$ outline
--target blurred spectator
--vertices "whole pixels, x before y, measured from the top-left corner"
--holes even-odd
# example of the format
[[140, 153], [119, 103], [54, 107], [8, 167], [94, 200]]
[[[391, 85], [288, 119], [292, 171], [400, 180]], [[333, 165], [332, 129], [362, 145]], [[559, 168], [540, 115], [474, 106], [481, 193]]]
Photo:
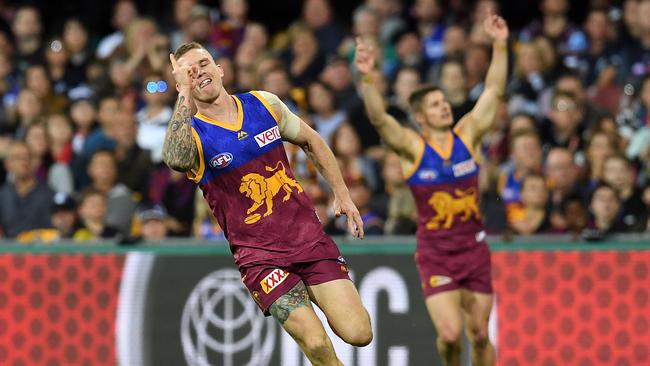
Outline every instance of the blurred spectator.
[[16, 138], [23, 138], [27, 127], [32, 124], [39, 122], [43, 116], [43, 103], [34, 92], [29, 89], [22, 89], [18, 95], [17, 106], [17, 120], [14, 126], [9, 127], [10, 131], [14, 131]]
[[623, 155], [614, 155], [607, 158], [603, 164], [603, 181], [616, 190], [621, 204], [621, 212], [623, 223], [630, 231], [644, 231], [647, 221], [646, 214], [647, 208], [643, 201], [642, 195], [642, 191], [635, 186], [634, 170], [630, 162]]
[[[352, 74], [348, 60], [342, 57], [333, 57], [328, 60], [328, 62], [320, 76], [320, 80], [331, 88], [335, 94], [335, 104], [339, 106], [342, 110], [347, 111], [352, 108], [355, 104], [360, 102], [356, 89], [353, 83]], [[271, 91], [265, 88], [263, 89], [265, 90]]]
[[541, 49], [533, 42], [519, 44], [517, 48], [515, 71], [515, 76], [508, 86], [508, 94], [512, 95], [509, 101], [509, 109], [510, 113], [526, 113], [540, 117], [542, 116], [542, 111], [539, 104], [539, 98], [547, 83]]
[[624, 139], [632, 140], [636, 132], [643, 127], [648, 126], [650, 122], [648, 114], [650, 110], [650, 76], [646, 75], [642, 80], [639, 88], [634, 100], [622, 109], [617, 117], [617, 121], [619, 125], [619, 132]]
[[[467, 36], [463, 27], [456, 25], [450, 25], [445, 32], [443, 43], [444, 50], [446, 59], [456, 59], [460, 60], [464, 55], [465, 50], [467, 43]], [[479, 27], [482, 31], [483, 27], [482, 22]]]
[[512, 223], [512, 215], [515, 214], [515, 210], [521, 207], [521, 191], [523, 178], [530, 174], [537, 174], [541, 171], [542, 159], [542, 153], [539, 138], [536, 132], [529, 130], [523, 130], [512, 136], [511, 143], [511, 160], [512, 164], [505, 166], [500, 174], [497, 186], [497, 190], [505, 206], [508, 222]]
[[568, 150], [564, 148], [553, 148], [548, 152], [545, 164], [545, 171], [546, 181], [550, 197], [549, 201], [551, 210], [550, 215], [551, 224], [554, 230], [561, 231], [567, 229], [567, 219], [562, 213], [562, 205], [569, 196], [585, 194], [578, 189], [578, 177], [579, 171], [573, 159], [573, 154]]
[[43, 104], [43, 114], [47, 115], [55, 113], [63, 113], [67, 107], [67, 100], [64, 95], [56, 94], [53, 92], [51, 81], [44, 66], [39, 64], [35, 64], [28, 67], [25, 73], [25, 82], [27, 89], [33, 91]]
[[3, 97], [0, 103], [0, 133], [6, 133], [12, 131], [15, 117], [16, 104], [20, 87], [17, 76], [14, 71], [12, 61], [9, 54], [5, 54], [0, 51], [0, 93]]
[[423, 57], [422, 46], [418, 33], [414, 30], [406, 30], [398, 33], [394, 36], [391, 43], [395, 45], [395, 51], [397, 58], [395, 67], [391, 67], [389, 76], [392, 78], [395, 71], [405, 67], [411, 67], [417, 69], [419, 74], [424, 74], [430, 66]]
[[535, 20], [522, 30], [519, 37], [521, 42], [529, 42], [539, 36], [545, 36], [552, 40], [556, 46], [560, 55], [564, 58], [566, 56], [583, 54], [588, 48], [586, 36], [582, 33], [578, 27], [571, 23], [568, 17], [568, 13], [570, 2], [566, 0], [542, 0], [540, 3], [540, 9], [543, 17]]
[[618, 145], [619, 147], [617, 136], [603, 131], [600, 131], [593, 134], [588, 142], [585, 152], [585, 163], [586, 172], [585, 181], [590, 192], [602, 179], [603, 177], [603, 171], [604, 161], [608, 158], [618, 153]]
[[377, 175], [377, 169], [374, 161], [361, 154], [361, 145], [359, 137], [353, 127], [347, 123], [343, 123], [331, 134], [331, 148], [339, 163], [343, 178], [350, 181], [363, 178], [372, 192], [377, 192], [379, 188], [379, 179]]
[[442, 7], [438, 0], [416, 0], [413, 6], [413, 13], [423, 46], [424, 55], [429, 62], [434, 63], [441, 61], [444, 55], [444, 43], [443, 43], [446, 27], [444, 23]]
[[[320, 197], [313, 198], [313, 203], [317, 216], [321, 222], [324, 230], [328, 235], [338, 236], [342, 236], [346, 234], [345, 229], [340, 227], [337, 225], [337, 221], [331, 209], [331, 204], [327, 196]], [[338, 224], [341, 224], [340, 220]]]
[[222, 17], [221, 21], [216, 22], [213, 32], [211, 43], [216, 47], [217, 52], [221, 55], [234, 56], [244, 36], [246, 21], [247, 23], [248, 5], [248, 0], [220, 0]]
[[188, 40], [188, 42], [194, 41], [203, 44], [210, 54], [215, 58], [221, 55], [217, 49], [211, 44], [212, 30], [212, 23], [210, 15], [210, 9], [206, 6], [197, 4], [192, 7], [188, 24], [185, 30], [185, 36]]
[[[222, 83], [224, 87], [229, 93], [233, 93], [237, 92], [236, 85], [237, 87], [237, 82], [236, 78], [237, 74], [235, 70], [235, 66], [231, 58], [223, 56], [215, 59], [215, 63], [221, 66], [224, 71], [224, 75], [222, 78]], [[174, 89], [175, 86], [172, 84], [167, 87]]]
[[[370, 201], [372, 193], [365, 179], [361, 177], [353, 180], [348, 180], [347, 185], [349, 189], [352, 201], [358, 209], [363, 222], [364, 232], [366, 236], [383, 235], [384, 220], [375, 212], [370, 208]], [[345, 228], [347, 217], [342, 216], [338, 219], [340, 228]]]
[[64, 46], [68, 54], [69, 59], [69, 63], [71, 67], [71, 72], [82, 77], [85, 81], [86, 70], [93, 55], [93, 51], [90, 47], [89, 42], [88, 32], [79, 19], [72, 18], [65, 21], [62, 37]]
[[25, 71], [29, 65], [43, 63], [44, 59], [41, 46], [42, 26], [39, 12], [37, 8], [32, 6], [24, 6], [17, 9], [13, 20], [12, 29], [15, 40], [16, 47], [15, 64], [17, 68], [21, 73]]
[[564, 92], [556, 92], [552, 100], [552, 108], [548, 115], [548, 119], [543, 122], [541, 129], [543, 145], [545, 150], [555, 147], [562, 147], [567, 149], [573, 153], [583, 149], [583, 145], [580, 127], [580, 123], [582, 116], [577, 104], [575, 96]]
[[521, 185], [521, 208], [511, 213], [509, 223], [515, 234], [525, 235], [543, 233], [550, 229], [551, 225], [548, 213], [546, 209], [548, 194], [544, 177], [539, 174], [529, 174], [523, 178]]
[[564, 200], [561, 207], [562, 211], [561, 210], [562, 215], [565, 219], [566, 231], [572, 236], [573, 240], [578, 240], [580, 236], [587, 226], [589, 221], [588, 211], [584, 204], [584, 202], [582, 198], [576, 195], [568, 197]]
[[[380, 216], [386, 217], [384, 228], [385, 234], [390, 235], [411, 235], [415, 233], [416, 229], [417, 212], [414, 198], [411, 191], [406, 183], [406, 179], [403, 174], [399, 156], [392, 152], [386, 154], [383, 162], [382, 175], [384, 182], [384, 193], [375, 197], [371, 203], [372, 209], [377, 212]], [[377, 207], [381, 205], [385, 207]]]
[[337, 109], [335, 103], [334, 92], [329, 86], [319, 81], [314, 81], [307, 87], [307, 92], [310, 109], [312, 113], [310, 117], [314, 124], [316, 130], [331, 147], [332, 145], [332, 136], [334, 132], [346, 119], [345, 112]]
[[[91, 185], [92, 189], [105, 196], [106, 202], [105, 222], [107, 226], [113, 227], [126, 236], [131, 232], [131, 222], [135, 209], [136, 203], [133, 199], [131, 190], [123, 184], [117, 182], [117, 166], [115, 156], [113, 152], [106, 150], [100, 150], [91, 155], [88, 167], [88, 173], [91, 179]], [[83, 206], [83, 199], [80, 205]]]
[[167, 214], [165, 210], [162, 206], [153, 206], [141, 210], [138, 216], [140, 222], [142, 239], [146, 242], [159, 242], [164, 241], [167, 237], [167, 229], [165, 225], [165, 221], [167, 218]]
[[[333, 13], [331, 5], [328, 0], [307, 0], [303, 3], [302, 18], [305, 24], [314, 32], [316, 39], [323, 54], [327, 56], [336, 54], [338, 48], [344, 37], [343, 29], [336, 22], [333, 18]], [[394, 2], [398, 0], [382, 0], [384, 1]]]
[[30, 125], [26, 133], [25, 140], [32, 154], [32, 162], [34, 169], [36, 178], [41, 182], [46, 182], [51, 189], [55, 192], [60, 192], [71, 193], [74, 189], [72, 172], [70, 168], [67, 164], [55, 164], [49, 149], [50, 143], [48, 136], [46, 125], [42, 123]]
[[148, 201], [153, 204], [160, 204], [165, 208], [168, 214], [168, 219], [166, 223], [171, 236], [187, 236], [191, 234], [193, 225], [193, 220], [196, 185], [186, 178], [185, 174], [169, 169], [166, 165], [161, 165], [151, 173], [149, 182], [149, 191]]
[[387, 111], [390, 114], [403, 124], [409, 124], [410, 120], [410, 114], [409, 97], [417, 88], [421, 83], [420, 73], [416, 69], [409, 67], [404, 67], [398, 71], [393, 86], [394, 95], [390, 100], [390, 104]]
[[557, 93], [565, 93], [573, 96], [578, 108], [581, 118], [581, 122], [580, 123], [581, 129], [586, 130], [590, 128], [604, 117], [608, 116], [607, 111], [588, 99], [588, 95], [583, 82], [578, 75], [571, 73], [564, 73], [557, 78], [555, 85], [555, 89]]
[[46, 44], [45, 54], [47, 73], [51, 81], [53, 93], [57, 95], [66, 95], [71, 88], [79, 85], [83, 80], [83, 74], [79, 75], [75, 75], [75, 73], [70, 66], [69, 61], [69, 56], [68, 52], [65, 48], [61, 39], [57, 37], [55, 37]]
[[206, 201], [204, 198], [201, 190], [196, 190], [194, 199], [195, 207], [194, 217], [192, 225], [192, 235], [195, 239], [202, 240], [225, 240], [225, 236], [223, 231], [217, 221]]
[[24, 231], [51, 227], [49, 216], [53, 193], [46, 184], [38, 181], [33, 172], [33, 157], [26, 143], [20, 142], [15, 142], [10, 145], [4, 162], [7, 172], [12, 177], [0, 189], [0, 235], [11, 239]]
[[99, 150], [113, 150], [116, 144], [114, 138], [114, 133], [116, 132], [115, 121], [120, 107], [117, 99], [109, 96], [101, 99], [99, 106], [98, 113], [96, 114], [99, 124], [99, 128], [95, 128], [84, 142], [83, 152], [82, 153], [84, 157], [89, 157], [95, 152]]
[[107, 59], [112, 56], [116, 49], [124, 43], [126, 31], [130, 23], [138, 17], [138, 11], [135, 2], [131, 0], [118, 0], [115, 4], [111, 23], [115, 30], [116, 31], [102, 38], [97, 47], [96, 54], [97, 58], [102, 59]]
[[123, 184], [134, 193], [134, 200], [139, 201], [148, 196], [149, 178], [153, 165], [150, 151], [143, 149], [136, 144], [136, 138], [142, 125], [138, 127], [135, 122], [132, 114], [122, 111], [118, 111], [114, 117], [113, 136], [115, 143], [115, 156], [117, 163], [117, 181]]
[[310, 80], [316, 79], [324, 67], [325, 64], [324, 57], [320, 50], [314, 34], [308, 27], [298, 24], [291, 26], [289, 31], [290, 41], [290, 47], [284, 55], [284, 60], [288, 67], [292, 82], [296, 86], [306, 86]]
[[55, 191], [70, 194], [74, 192], [74, 178], [71, 168], [71, 164], [73, 156], [72, 145], [72, 128], [68, 119], [63, 114], [56, 114], [48, 117], [46, 124], [48, 147], [52, 162], [48, 175], [48, 183]]
[[484, 80], [489, 66], [490, 56], [489, 49], [484, 46], [482, 46], [475, 44], [470, 44], [467, 49], [464, 60], [467, 88], [470, 100], [475, 102], [484, 90]]
[[173, 7], [173, 14], [176, 28], [170, 33], [170, 39], [171, 49], [175, 50], [184, 43], [191, 42], [189, 35], [190, 31], [192, 10], [196, 4], [196, 0], [175, 0]]
[[77, 212], [77, 206], [75, 200], [68, 194], [60, 192], [54, 195], [51, 210], [51, 220], [53, 228], [57, 230], [59, 238], [66, 239], [71, 239], [79, 228]]
[[497, 1], [491, 0], [480, 0], [477, 1], [472, 14], [472, 22], [469, 35], [470, 41], [474, 43], [488, 46], [491, 45], [491, 40], [484, 30], [483, 23], [486, 18], [491, 14], [499, 14], [499, 6]]
[[167, 37], [159, 33], [157, 25], [152, 19], [146, 18], [140, 18], [132, 22], [127, 29], [125, 43], [125, 49], [128, 54], [128, 58], [124, 66], [124, 71], [128, 80], [133, 80], [136, 73], [145, 74], [152, 72], [161, 72], [169, 61], [169, 41]]
[[440, 68], [441, 73], [440, 80], [440, 86], [444, 92], [447, 100], [451, 106], [454, 119], [456, 121], [466, 115], [474, 106], [474, 102], [470, 101], [466, 88], [466, 80], [463, 65], [457, 61], [445, 61]]
[[83, 191], [80, 200], [78, 210], [80, 224], [78, 229], [73, 233], [73, 239], [77, 241], [89, 241], [112, 238], [116, 237], [121, 231], [107, 223], [107, 215], [108, 207], [106, 195], [100, 191], [91, 187]]
[[168, 124], [172, 116], [172, 108], [167, 104], [169, 100], [169, 88], [165, 80], [163, 80], [162, 75], [153, 73], [144, 78], [142, 90], [144, 97], [145, 105], [136, 115], [138, 126], [138, 133], [137, 137], [138, 147], [151, 151], [151, 160], [154, 164], [162, 162], [162, 147]]
[[262, 76], [262, 80], [261, 89], [274, 94], [294, 113], [298, 113], [299, 109], [297, 104], [293, 99], [291, 95], [291, 89], [292, 85], [287, 72], [283, 67], [275, 67]]
[[590, 210], [593, 218], [587, 227], [601, 234], [618, 233], [626, 231], [626, 227], [620, 219], [620, 214], [621, 204], [615, 189], [604, 183], [600, 183], [593, 191], [590, 203]]
[[402, 0], [366, 0], [365, 3], [367, 7], [375, 11], [379, 17], [380, 21], [379, 39], [381, 43], [386, 44], [390, 42], [396, 34], [406, 27], [406, 23], [404, 19], [400, 14], [402, 6]]
[[584, 81], [588, 84], [592, 84], [597, 80], [599, 76], [607, 67], [609, 54], [612, 52], [611, 47], [608, 43], [607, 32], [610, 22], [606, 9], [602, 8], [595, 8], [590, 10], [584, 24], [584, 28], [588, 41], [588, 49], [582, 56], [568, 59], [569, 67], [576, 69], [581, 75]]

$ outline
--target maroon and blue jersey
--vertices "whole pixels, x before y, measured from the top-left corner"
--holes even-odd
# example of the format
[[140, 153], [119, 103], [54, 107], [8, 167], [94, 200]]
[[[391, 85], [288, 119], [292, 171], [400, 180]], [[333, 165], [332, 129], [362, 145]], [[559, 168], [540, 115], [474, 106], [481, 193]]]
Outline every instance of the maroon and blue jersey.
[[254, 91], [233, 96], [238, 107], [238, 120], [235, 126], [214, 120], [198, 113], [193, 117], [192, 130], [199, 152], [200, 164], [197, 172], [188, 173], [188, 177], [198, 183], [208, 204], [224, 232], [238, 266], [259, 263], [273, 263], [284, 258], [299, 259], [315, 248], [325, 235], [310, 200], [292, 172], [284, 149], [277, 117], [262, 95]]
[[442, 151], [438, 148], [424, 141], [424, 147], [414, 164], [411, 172], [406, 172], [407, 182], [413, 192], [417, 206], [418, 214], [418, 224], [417, 235], [418, 250], [436, 249], [446, 251], [454, 251], [468, 248], [485, 239], [485, 233], [479, 209], [479, 200], [478, 181], [479, 167], [471, 149], [456, 132], [451, 132], [448, 151]]

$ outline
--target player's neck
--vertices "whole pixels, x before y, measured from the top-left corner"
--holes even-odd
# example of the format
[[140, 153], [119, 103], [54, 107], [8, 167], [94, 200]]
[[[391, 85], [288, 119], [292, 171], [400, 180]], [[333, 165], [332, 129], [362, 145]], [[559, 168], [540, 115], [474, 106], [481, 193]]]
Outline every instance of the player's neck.
[[229, 123], [235, 124], [237, 121], [238, 110], [237, 105], [233, 97], [224, 90], [223, 88], [217, 99], [211, 103], [196, 102], [198, 112], [203, 115], [215, 120], [222, 121]]
[[433, 143], [437, 146], [442, 148], [446, 148], [449, 141], [449, 137], [451, 133], [451, 129], [447, 128], [441, 129], [436, 129], [428, 128], [422, 131], [422, 134], [428, 142]]

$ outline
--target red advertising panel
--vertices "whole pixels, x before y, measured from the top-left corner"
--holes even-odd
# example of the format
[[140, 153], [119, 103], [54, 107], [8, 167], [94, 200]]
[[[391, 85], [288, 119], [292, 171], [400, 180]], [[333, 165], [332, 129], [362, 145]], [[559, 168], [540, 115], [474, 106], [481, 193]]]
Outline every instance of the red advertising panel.
[[116, 365], [115, 338], [115, 316], [120, 281], [124, 259], [124, 255], [41, 254], [2, 254], [0, 258], [0, 365], [32, 365], [36, 364], [59, 365]]
[[650, 365], [650, 251], [630, 251], [502, 252], [493, 253], [495, 287], [497, 292], [499, 365], [509, 366], [524, 365]]

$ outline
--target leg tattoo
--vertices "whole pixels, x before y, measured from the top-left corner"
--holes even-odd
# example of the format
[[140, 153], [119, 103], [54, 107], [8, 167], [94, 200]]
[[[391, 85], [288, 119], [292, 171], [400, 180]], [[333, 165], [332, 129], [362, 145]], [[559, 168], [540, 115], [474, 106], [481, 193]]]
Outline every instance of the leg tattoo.
[[291, 312], [296, 309], [304, 306], [311, 307], [311, 304], [308, 292], [306, 287], [302, 281], [301, 281], [289, 291], [283, 295], [270, 306], [270, 311], [274, 318], [282, 325], [286, 322]]

